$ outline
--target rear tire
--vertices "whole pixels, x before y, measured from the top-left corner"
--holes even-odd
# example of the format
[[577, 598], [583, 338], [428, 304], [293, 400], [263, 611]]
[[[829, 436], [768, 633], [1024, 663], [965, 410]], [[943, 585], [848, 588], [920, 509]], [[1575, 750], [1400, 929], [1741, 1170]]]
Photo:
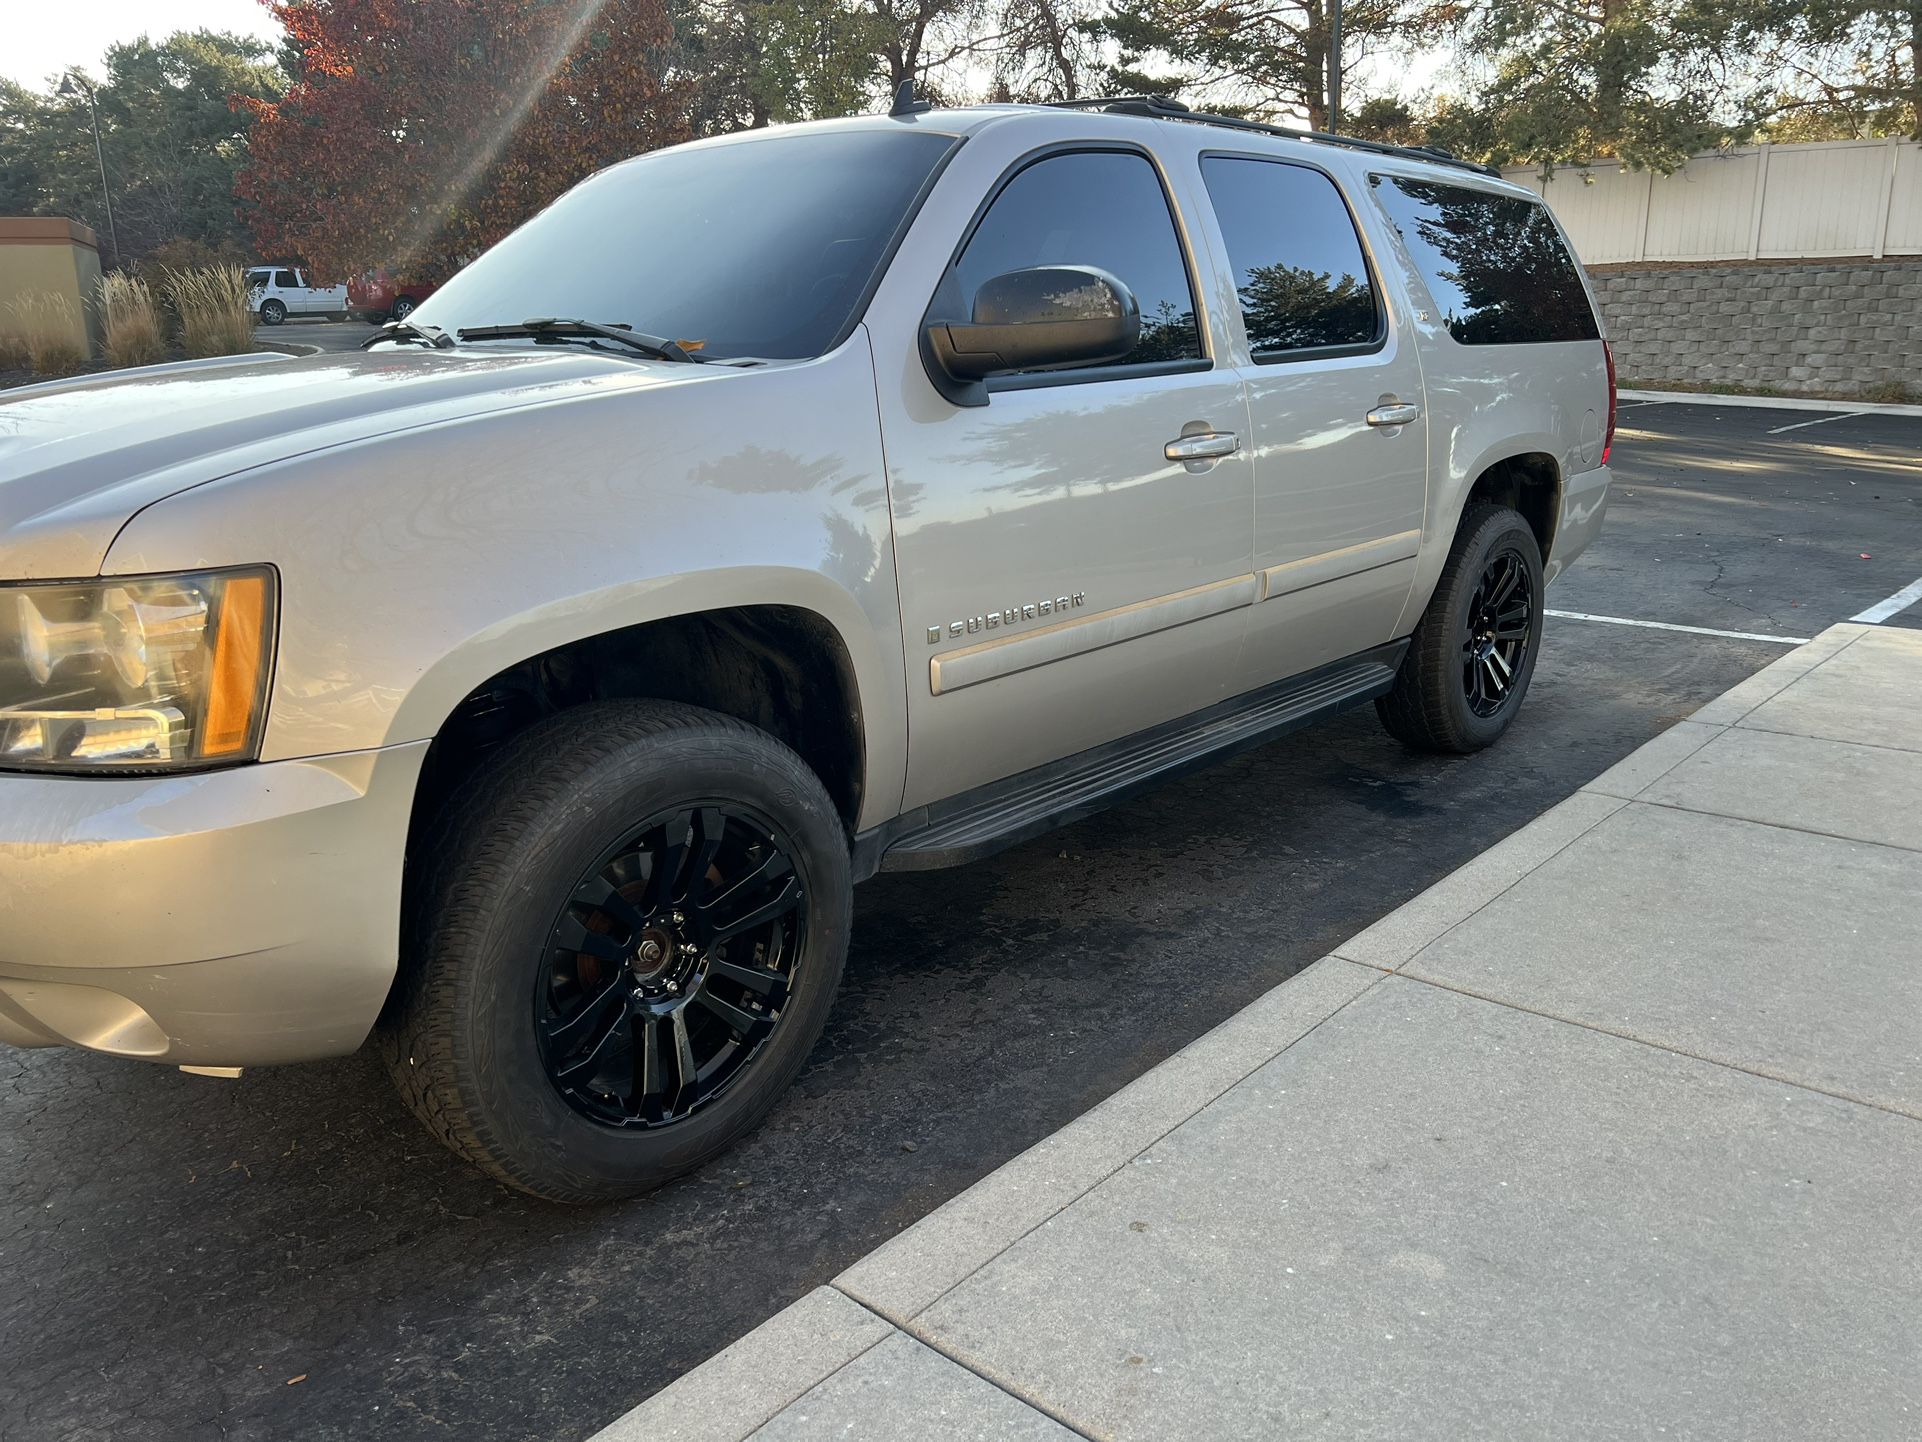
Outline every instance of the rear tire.
[[416, 307], [416, 302], [410, 297], [404, 295], [396, 298], [391, 309], [391, 318], [397, 321], [406, 319]]
[[1465, 512], [1432, 598], [1412, 638], [1390, 692], [1375, 702], [1379, 717], [1389, 733], [1413, 750], [1466, 755], [1494, 743], [1511, 724], [1528, 689], [1540, 645], [1543, 610], [1542, 562], [1534, 533], [1518, 512], [1485, 502]]
[[381, 1049], [402, 1096], [433, 1135], [501, 1181], [554, 1202], [587, 1202], [641, 1194], [712, 1159], [760, 1121], [796, 1075], [821, 1032], [843, 969], [851, 907], [849, 853], [841, 819], [818, 779], [793, 752], [755, 727], [687, 704], [609, 701], [569, 711], [533, 727], [482, 766], [414, 844], [403, 972], [381, 1023]]

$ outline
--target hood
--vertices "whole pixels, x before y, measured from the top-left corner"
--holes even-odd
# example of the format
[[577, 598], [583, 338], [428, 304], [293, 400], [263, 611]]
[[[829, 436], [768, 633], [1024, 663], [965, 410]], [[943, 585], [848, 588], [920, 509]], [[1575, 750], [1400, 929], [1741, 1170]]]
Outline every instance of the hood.
[[412, 347], [291, 359], [270, 354], [161, 366], [0, 392], [0, 580], [82, 577], [96, 573], [114, 537], [133, 513], [173, 493], [278, 460], [411, 427], [597, 391], [660, 387], [743, 372], [731, 367], [700, 367], [633, 360], [579, 348], [438, 351]]

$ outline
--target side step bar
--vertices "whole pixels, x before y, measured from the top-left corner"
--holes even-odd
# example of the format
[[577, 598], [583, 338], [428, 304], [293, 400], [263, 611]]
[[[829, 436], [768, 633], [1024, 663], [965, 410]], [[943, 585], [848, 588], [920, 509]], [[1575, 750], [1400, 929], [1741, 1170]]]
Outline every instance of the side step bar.
[[928, 870], [970, 862], [1122, 801], [1156, 784], [1253, 747], [1388, 692], [1408, 642], [1406, 638], [1212, 706], [1191, 715], [920, 808], [854, 838], [853, 875], [859, 881], [879, 871]]

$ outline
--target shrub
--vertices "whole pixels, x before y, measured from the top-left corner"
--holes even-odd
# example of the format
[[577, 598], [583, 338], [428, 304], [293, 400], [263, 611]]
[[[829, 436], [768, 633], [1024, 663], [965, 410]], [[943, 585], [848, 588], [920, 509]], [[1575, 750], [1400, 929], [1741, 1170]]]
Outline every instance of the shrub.
[[149, 365], [161, 362], [167, 357], [160, 312], [146, 281], [122, 272], [115, 272], [102, 279], [100, 293], [104, 354], [110, 364], [119, 367]]
[[45, 292], [30, 292], [15, 299], [8, 307], [9, 329], [17, 336], [26, 353], [29, 366], [36, 374], [49, 377], [70, 376], [83, 369], [90, 358], [86, 343], [75, 336], [80, 332], [77, 308], [66, 296]]
[[188, 357], [198, 357], [251, 353], [254, 349], [254, 318], [249, 307], [244, 272], [239, 266], [222, 265], [169, 274], [166, 287], [180, 326], [182, 347]]
[[27, 371], [31, 369], [31, 360], [24, 337], [11, 328], [12, 321], [10, 316], [0, 317], [0, 370]]

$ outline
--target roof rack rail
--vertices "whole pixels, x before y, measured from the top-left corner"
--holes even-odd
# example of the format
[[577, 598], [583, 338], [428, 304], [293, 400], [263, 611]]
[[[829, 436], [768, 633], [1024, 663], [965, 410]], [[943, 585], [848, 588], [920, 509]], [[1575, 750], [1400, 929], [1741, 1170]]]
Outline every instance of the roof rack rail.
[[1213, 125], [1447, 165], [1498, 178], [1501, 172], [1495, 167], [1463, 159], [1438, 146], [1404, 146], [1343, 135], [1282, 126], [1194, 109], [1168, 96], [1126, 95], [1043, 102], [1049, 108], [1096, 110]]

